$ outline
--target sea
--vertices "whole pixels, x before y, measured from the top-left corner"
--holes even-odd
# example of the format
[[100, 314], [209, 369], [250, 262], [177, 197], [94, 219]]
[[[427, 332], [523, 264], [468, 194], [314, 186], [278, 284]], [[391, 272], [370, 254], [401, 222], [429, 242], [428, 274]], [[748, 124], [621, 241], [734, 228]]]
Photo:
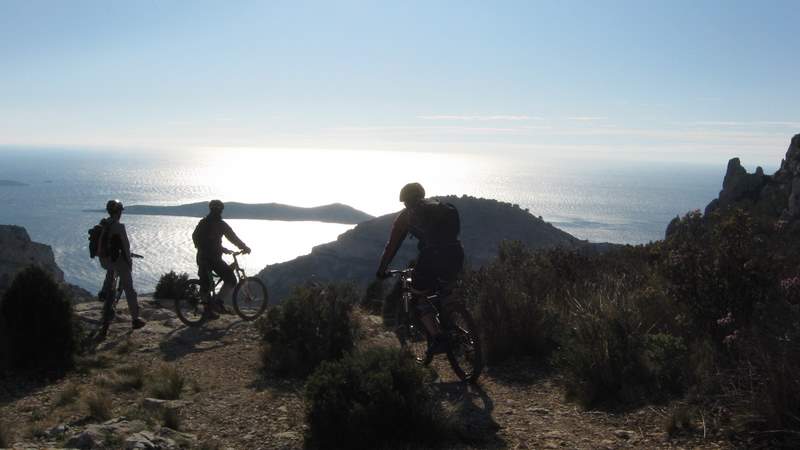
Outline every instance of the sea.
[[[340, 202], [376, 216], [400, 210], [398, 191], [408, 181], [419, 181], [431, 195], [465, 194], [515, 203], [579, 238], [595, 242], [638, 244], [661, 239], [667, 224], [674, 217], [705, 206], [720, 191], [727, 161], [717, 165], [639, 161], [615, 161], [516, 154], [437, 153], [363, 150], [219, 148], [159, 151], [0, 147], [0, 180], [19, 181], [25, 186], [0, 186], [0, 223], [24, 226], [33, 240], [50, 245], [67, 281], [96, 293], [104, 277], [97, 261], [89, 258], [87, 232], [104, 214], [87, 211], [103, 209], [107, 199], [120, 199], [124, 204], [174, 205], [213, 199], [251, 203], [275, 202], [306, 207]], [[191, 234], [198, 219], [182, 217], [122, 215], [135, 252], [145, 257], [135, 262], [134, 279], [139, 292], [152, 292], [161, 274], [171, 270], [195, 274], [196, 266]], [[229, 224], [254, 251], [240, 260], [250, 275], [270, 265], [309, 253], [314, 246], [334, 240], [354, 225], [342, 224], [228, 219]]]

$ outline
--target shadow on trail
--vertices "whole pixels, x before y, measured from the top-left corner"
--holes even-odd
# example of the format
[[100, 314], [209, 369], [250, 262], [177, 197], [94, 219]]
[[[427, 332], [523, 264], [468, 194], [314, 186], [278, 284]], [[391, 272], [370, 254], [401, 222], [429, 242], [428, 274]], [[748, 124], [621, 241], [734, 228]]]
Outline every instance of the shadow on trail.
[[531, 359], [523, 358], [518, 360], [507, 362], [493, 366], [487, 369], [484, 376], [491, 378], [495, 383], [511, 387], [516, 386], [528, 386], [540, 383], [552, 378], [554, 374], [554, 370], [545, 363]]
[[495, 420], [492, 414], [494, 410], [494, 401], [481, 386], [460, 382], [445, 382], [432, 385], [435, 392], [450, 404], [454, 406], [454, 419], [458, 427], [459, 439], [472, 444], [478, 444], [483, 448], [506, 448], [508, 444], [497, 436], [500, 426]]
[[182, 327], [174, 329], [165, 335], [159, 344], [159, 350], [163, 354], [166, 361], [175, 361], [189, 354], [203, 352], [231, 345], [223, 339], [233, 328], [248, 323], [242, 320], [237, 320], [227, 325], [225, 328], [215, 328], [211, 326], [191, 327]]

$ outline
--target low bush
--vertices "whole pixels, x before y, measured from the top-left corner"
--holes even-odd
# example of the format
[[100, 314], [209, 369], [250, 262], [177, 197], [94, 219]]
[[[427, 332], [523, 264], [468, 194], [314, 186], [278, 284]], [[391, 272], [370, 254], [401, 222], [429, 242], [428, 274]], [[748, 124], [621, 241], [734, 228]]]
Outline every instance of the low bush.
[[58, 393], [55, 398], [55, 402], [56, 406], [64, 406], [73, 403], [80, 395], [80, 389], [77, 383], [71, 382], [65, 385]]
[[11, 446], [12, 442], [12, 437], [8, 431], [7, 431], [6, 427], [3, 422], [0, 422], [0, 448], [6, 448]]
[[308, 409], [309, 441], [312, 447], [365, 449], [382, 448], [400, 444], [431, 445], [441, 442], [448, 437], [450, 427], [448, 417], [431, 393], [427, 384], [429, 375], [410, 355], [397, 349], [374, 348], [348, 355], [339, 361], [325, 362], [309, 377], [305, 393]]
[[313, 285], [297, 288], [292, 295], [280, 305], [269, 310], [266, 316], [257, 322], [262, 339], [262, 362], [265, 369], [280, 376], [303, 377], [311, 373], [322, 361], [338, 359], [347, 352], [353, 349], [358, 333], [358, 325], [351, 315], [352, 309], [358, 298], [356, 291], [351, 285], [327, 284], [329, 285]]
[[145, 378], [146, 390], [154, 398], [166, 400], [175, 400], [180, 398], [185, 382], [185, 378], [176, 367], [167, 364], [163, 364]]
[[112, 407], [113, 409], [112, 397], [109, 393], [101, 390], [97, 390], [86, 394], [83, 398], [83, 401], [89, 416], [99, 421], [106, 421], [112, 418]]
[[153, 298], [157, 300], [180, 298], [183, 293], [189, 277], [187, 273], [178, 274], [174, 271], [170, 271], [160, 277], [153, 295]]
[[0, 365], [5, 364], [12, 369], [19, 369], [49, 371], [63, 371], [73, 367], [81, 338], [81, 329], [74, 315], [68, 294], [57, 284], [47, 272], [37, 266], [30, 266], [19, 273], [3, 296], [0, 306], [0, 346], [5, 348], [5, 361], [0, 361]]

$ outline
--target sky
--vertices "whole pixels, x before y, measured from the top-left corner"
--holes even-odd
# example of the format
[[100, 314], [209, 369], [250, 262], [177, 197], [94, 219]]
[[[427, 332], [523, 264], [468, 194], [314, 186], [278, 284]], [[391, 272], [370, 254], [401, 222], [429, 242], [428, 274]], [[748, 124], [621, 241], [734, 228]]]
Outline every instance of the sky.
[[756, 163], [772, 163], [784, 153], [793, 134], [800, 133], [800, 44], [796, 31], [800, 1], [455, 1], [126, 1], [0, 0], [0, 146], [29, 146], [170, 149], [289, 148], [496, 153], [597, 158], [712, 161], [739, 155]]

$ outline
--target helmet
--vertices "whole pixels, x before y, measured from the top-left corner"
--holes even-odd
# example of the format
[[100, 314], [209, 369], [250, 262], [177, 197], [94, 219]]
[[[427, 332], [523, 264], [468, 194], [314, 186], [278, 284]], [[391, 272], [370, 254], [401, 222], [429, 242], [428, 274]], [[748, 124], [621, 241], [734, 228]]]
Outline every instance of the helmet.
[[224, 204], [222, 201], [215, 199], [216, 200], [211, 200], [208, 205], [210, 211], [212, 211], [216, 210], [221, 212], [224, 208]]
[[402, 202], [410, 202], [417, 201], [421, 200], [425, 198], [425, 191], [421, 184], [415, 182], [407, 184], [402, 188], [400, 192], [399, 199]]
[[114, 199], [115, 200], [109, 200], [106, 205], [106, 211], [110, 214], [114, 214], [123, 211], [124, 209], [122, 202], [118, 200]]

